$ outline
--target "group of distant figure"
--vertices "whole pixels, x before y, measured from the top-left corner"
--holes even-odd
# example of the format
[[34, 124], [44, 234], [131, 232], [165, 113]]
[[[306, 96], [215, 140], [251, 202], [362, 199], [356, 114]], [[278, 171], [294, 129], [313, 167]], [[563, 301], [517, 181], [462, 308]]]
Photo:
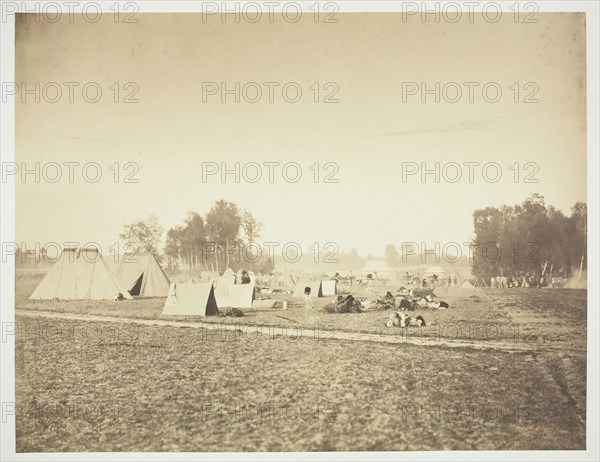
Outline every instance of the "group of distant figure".
[[429, 287], [433, 288], [438, 287], [458, 287], [458, 280], [456, 276], [439, 276], [436, 274], [430, 275], [423, 277], [418, 273], [411, 277], [407, 271], [405, 278], [414, 287], [425, 288]]
[[495, 288], [542, 288], [546, 287], [555, 288], [562, 288], [565, 284], [565, 278], [558, 276], [550, 276], [522, 275], [517, 276], [500, 276], [492, 277], [491, 280], [490, 287]]

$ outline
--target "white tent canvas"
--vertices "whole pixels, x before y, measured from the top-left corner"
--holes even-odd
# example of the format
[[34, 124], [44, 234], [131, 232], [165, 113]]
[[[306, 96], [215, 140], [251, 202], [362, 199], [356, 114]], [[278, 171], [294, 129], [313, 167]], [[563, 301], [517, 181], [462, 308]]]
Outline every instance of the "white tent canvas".
[[398, 271], [394, 270], [387, 276], [386, 283], [390, 285], [402, 285], [403, 283], [401, 276]]
[[97, 249], [65, 249], [57, 261], [31, 295], [30, 299], [100, 300], [114, 300], [121, 296], [127, 299], [132, 298], [126, 288], [121, 284]]
[[219, 314], [212, 281], [207, 283], [172, 283], [161, 315], [178, 315], [215, 316]]
[[218, 306], [222, 308], [252, 308], [255, 295], [255, 283], [243, 284], [223, 284], [218, 280], [215, 291], [215, 295]]
[[223, 272], [222, 277], [231, 277], [235, 276], [235, 274], [231, 268], [228, 268]]
[[361, 270], [361, 273], [389, 273], [394, 270], [383, 260], [369, 260]]
[[224, 270], [223, 274], [217, 278], [215, 279], [217, 280], [219, 284], [231, 284], [231, 285], [235, 284], [237, 276], [236, 275], [231, 268], [226, 268], [228, 269]]
[[305, 288], [310, 286], [311, 290], [311, 297], [322, 297], [321, 284], [320, 280], [315, 281], [305, 280], [301, 280], [296, 284], [293, 295], [295, 297], [304, 297]]
[[372, 275], [373, 279], [378, 280], [386, 281], [395, 284], [399, 284], [400, 282], [399, 278], [396, 271], [392, 268], [383, 260], [369, 260], [365, 265], [360, 272], [363, 276], [370, 274]]
[[321, 294], [323, 297], [332, 296], [336, 295], [336, 287], [337, 281], [335, 280], [324, 280], [322, 281], [321, 282]]

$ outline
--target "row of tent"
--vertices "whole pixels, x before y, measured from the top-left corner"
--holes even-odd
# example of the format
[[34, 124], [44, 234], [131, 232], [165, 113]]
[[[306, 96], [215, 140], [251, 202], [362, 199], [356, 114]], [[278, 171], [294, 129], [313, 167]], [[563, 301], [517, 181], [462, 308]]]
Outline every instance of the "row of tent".
[[[162, 314], [180, 314], [211, 315], [218, 311], [217, 306], [235, 308], [251, 308], [255, 297], [255, 284], [234, 284], [235, 278], [226, 273], [215, 281], [203, 283], [171, 283], [161, 266], [152, 254], [138, 254], [125, 257], [118, 262], [107, 261], [96, 249], [65, 249], [57, 261], [31, 295], [29, 299], [102, 300], [112, 300], [122, 297], [130, 300], [133, 296], [150, 297], [168, 297]], [[308, 286], [312, 297], [336, 296], [336, 280], [299, 280], [295, 286], [293, 297], [303, 297]], [[464, 288], [473, 288], [467, 279], [460, 287]]]
[[[210, 316], [218, 314], [218, 306], [223, 306], [239, 308], [251, 308], [255, 292], [255, 284], [236, 284], [230, 283], [228, 277], [217, 279], [216, 288], [213, 282], [195, 284], [185, 283], [172, 283], [162, 314], [167, 315], [189, 315]], [[303, 297], [307, 287], [311, 287], [311, 295], [318, 297], [334, 296], [336, 292], [336, 280], [327, 281], [299, 281], [296, 285], [293, 295], [295, 297]]]
[[97, 249], [64, 249], [61, 255], [31, 295], [29, 299], [57, 299], [76, 300], [80, 299], [101, 300], [115, 300], [120, 294], [123, 298], [130, 299], [134, 296], [152, 297], [161, 296], [166, 296], [169, 290], [170, 281], [153, 255], [149, 254], [126, 255], [118, 262], [111, 261], [104, 258]]
[[[144, 254], [126, 255], [117, 262], [104, 258], [97, 249], [64, 249], [60, 257], [35, 289], [30, 298], [34, 300], [49, 300], [53, 299], [72, 300], [114, 300], [120, 297], [131, 300], [133, 296], [148, 297], [173, 297], [188, 300], [187, 293], [203, 293], [208, 290], [200, 284], [172, 284], [157, 260], [152, 254]], [[224, 307], [243, 308], [251, 307], [254, 299], [254, 283], [241, 285], [233, 283], [233, 279], [225, 279], [219, 278], [214, 285], [211, 281], [207, 286], [215, 286], [214, 293], [219, 301], [219, 305]], [[205, 300], [209, 299], [207, 295], [199, 297]]]
[[[164, 297], [168, 295], [171, 284], [168, 277], [153, 254], [138, 254], [126, 255], [117, 262], [104, 258], [96, 248], [78, 249], [67, 248], [63, 250], [62, 254], [31, 295], [31, 299], [68, 299], [114, 300], [120, 294], [129, 300], [132, 296], [151, 297]], [[221, 277], [217, 279], [216, 292], [221, 299], [231, 301], [231, 305], [243, 305], [245, 300], [251, 299], [250, 294], [253, 290], [255, 284], [235, 284], [235, 275], [229, 267]], [[333, 296], [336, 292], [336, 281], [315, 281], [299, 280], [296, 285], [294, 296], [303, 296], [306, 287], [311, 287], [312, 296]]]

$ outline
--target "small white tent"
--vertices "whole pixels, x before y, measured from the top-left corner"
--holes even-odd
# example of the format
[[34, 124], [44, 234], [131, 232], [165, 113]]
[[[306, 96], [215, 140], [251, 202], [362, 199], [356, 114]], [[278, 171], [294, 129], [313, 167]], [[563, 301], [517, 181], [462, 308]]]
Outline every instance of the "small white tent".
[[293, 296], [296, 297], [304, 297], [304, 294], [306, 287], [310, 287], [311, 291], [310, 293], [311, 297], [327, 297], [336, 295], [337, 291], [337, 280], [317, 280], [313, 281], [309, 280], [300, 280], [295, 286]]
[[217, 316], [219, 313], [212, 282], [206, 283], [172, 283], [161, 315], [185, 315], [208, 316]]
[[296, 283], [293, 295], [295, 297], [304, 297], [305, 288], [310, 286], [311, 290], [310, 294], [312, 297], [323, 297], [321, 286], [321, 281], [319, 280], [314, 281], [306, 280], [301, 280]]

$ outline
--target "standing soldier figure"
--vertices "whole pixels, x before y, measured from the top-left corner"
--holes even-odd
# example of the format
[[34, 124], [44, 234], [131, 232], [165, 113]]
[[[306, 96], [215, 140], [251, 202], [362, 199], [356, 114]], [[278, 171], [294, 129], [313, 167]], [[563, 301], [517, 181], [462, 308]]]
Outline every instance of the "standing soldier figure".
[[310, 296], [311, 292], [311, 288], [308, 286], [304, 288], [305, 303], [305, 307], [308, 309], [312, 309], [313, 307], [312, 301]]

